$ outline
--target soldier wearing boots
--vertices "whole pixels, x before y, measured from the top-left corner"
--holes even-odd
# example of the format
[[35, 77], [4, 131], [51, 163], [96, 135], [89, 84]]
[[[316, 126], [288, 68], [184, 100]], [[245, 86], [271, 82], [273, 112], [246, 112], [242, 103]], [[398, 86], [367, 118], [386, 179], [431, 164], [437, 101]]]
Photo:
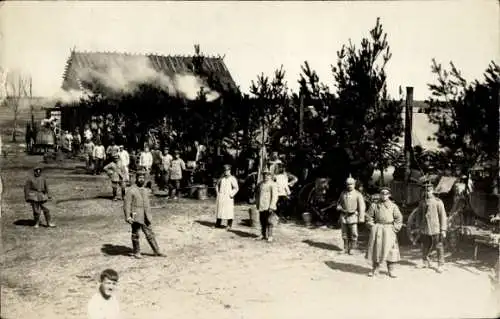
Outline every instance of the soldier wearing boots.
[[350, 176], [346, 181], [346, 185], [347, 189], [341, 194], [338, 202], [337, 209], [340, 213], [340, 220], [342, 233], [342, 237], [344, 244], [344, 253], [352, 254], [352, 249], [357, 249], [358, 231], [358, 222], [364, 222], [366, 205], [363, 195], [355, 189], [355, 180]]
[[30, 203], [32, 207], [34, 218], [34, 227], [37, 228], [39, 227], [40, 223], [41, 212], [43, 212], [48, 227], [56, 227], [51, 221], [51, 217], [49, 209], [44, 205], [50, 198], [49, 192], [46, 179], [42, 175], [42, 169], [38, 166], [34, 168], [34, 175], [29, 178], [26, 182], [24, 189], [25, 197], [26, 202]]
[[125, 221], [131, 225], [132, 234], [131, 236], [133, 247], [133, 256], [138, 259], [142, 258], [140, 251], [139, 231], [142, 230], [147, 240], [156, 256], [164, 256], [161, 252], [156, 240], [155, 235], [151, 227], [152, 220], [148, 190], [144, 187], [146, 172], [142, 170], [136, 173], [136, 185], [131, 186], [126, 193], [124, 203], [124, 207]]
[[390, 277], [395, 278], [394, 267], [396, 262], [400, 261], [400, 256], [399, 247], [397, 239], [397, 234], [402, 227], [403, 217], [397, 205], [389, 199], [390, 195], [390, 189], [385, 187], [380, 190], [380, 201], [371, 205], [366, 214], [366, 224], [370, 230], [368, 246], [366, 257], [372, 264], [372, 271], [370, 271], [369, 276], [374, 276], [378, 275], [380, 267], [383, 263], [387, 263], [388, 273]]
[[261, 236], [257, 239], [262, 240], [266, 240], [269, 242], [273, 242], [273, 231], [274, 227], [277, 223], [277, 217], [276, 213], [278, 197], [278, 188], [276, 184], [272, 179], [272, 174], [270, 170], [265, 167], [262, 173], [264, 178], [264, 180], [257, 186], [256, 203], [256, 207], [259, 212], [261, 231]]
[[122, 163], [118, 154], [115, 154], [112, 162], [108, 164], [104, 167], [104, 171], [107, 173], [111, 180], [112, 184], [113, 200], [118, 200], [118, 189], [121, 188], [121, 192], [122, 200], [125, 196], [125, 169]]
[[443, 202], [434, 195], [434, 189], [432, 183], [427, 183], [424, 185], [425, 189], [425, 197], [420, 202], [416, 213], [417, 222], [420, 227], [421, 240], [422, 246], [422, 256], [423, 262], [420, 268], [430, 268], [430, 259], [429, 257], [433, 249], [437, 250], [438, 263], [437, 272], [441, 273], [444, 262], [444, 246], [443, 242], [446, 237], [447, 225], [447, 216]]

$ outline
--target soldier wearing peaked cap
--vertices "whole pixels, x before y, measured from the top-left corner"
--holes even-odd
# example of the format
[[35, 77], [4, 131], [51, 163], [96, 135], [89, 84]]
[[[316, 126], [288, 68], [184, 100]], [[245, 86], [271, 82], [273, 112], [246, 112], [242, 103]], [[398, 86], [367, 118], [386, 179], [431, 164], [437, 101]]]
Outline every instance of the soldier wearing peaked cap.
[[346, 181], [346, 190], [341, 193], [337, 206], [337, 210], [341, 213], [340, 218], [343, 242], [344, 242], [344, 252], [352, 255], [352, 250], [357, 249], [358, 231], [358, 223], [364, 222], [366, 205], [363, 195], [355, 189], [355, 180], [350, 176]]
[[372, 269], [368, 276], [374, 276], [378, 275], [380, 267], [383, 263], [387, 263], [388, 273], [390, 277], [395, 278], [394, 267], [395, 263], [400, 260], [400, 256], [399, 247], [397, 239], [397, 233], [401, 230], [403, 223], [403, 217], [398, 206], [390, 200], [390, 189], [386, 187], [380, 189], [380, 201], [371, 205], [366, 214], [366, 225], [370, 228], [370, 232], [366, 259], [372, 263]]
[[276, 214], [278, 197], [278, 189], [277, 185], [272, 178], [272, 173], [268, 168], [264, 168], [262, 172], [264, 180], [258, 185], [256, 195], [256, 207], [259, 214], [261, 229], [261, 236], [257, 239], [266, 240], [269, 242], [273, 242], [273, 230], [278, 221], [278, 218]]
[[217, 198], [216, 199], [216, 228], [222, 227], [222, 220], [227, 220], [227, 230], [231, 230], [234, 217], [234, 197], [239, 190], [237, 179], [231, 174], [231, 165], [224, 165], [224, 172], [222, 176], [218, 181], [216, 187]]
[[127, 189], [124, 202], [124, 213], [125, 221], [131, 225], [131, 237], [133, 248], [133, 256], [138, 259], [142, 258], [140, 247], [140, 242], [139, 231], [142, 230], [147, 240], [156, 256], [164, 256], [160, 251], [156, 238], [151, 226], [152, 224], [152, 217], [148, 189], [144, 187], [146, 179], [147, 171], [140, 169], [136, 174], [136, 184]]
[[444, 239], [446, 238], [447, 224], [447, 216], [444, 204], [441, 199], [437, 198], [434, 194], [434, 188], [431, 182], [424, 183], [425, 192], [424, 197], [420, 202], [416, 212], [416, 219], [420, 229], [422, 249], [422, 255], [423, 263], [419, 266], [422, 268], [430, 268], [430, 253], [435, 249], [437, 250], [438, 262], [437, 272], [441, 273], [445, 261], [444, 258]]
[[29, 177], [25, 184], [24, 190], [26, 202], [30, 203], [32, 207], [34, 218], [35, 226], [33, 227], [38, 228], [40, 224], [41, 211], [44, 214], [46, 221], [48, 227], [56, 227], [51, 221], [51, 217], [50, 210], [44, 205], [50, 198], [47, 182], [44, 176], [42, 176], [42, 169], [40, 166], [36, 166], [33, 171], [34, 171], [33, 176]]

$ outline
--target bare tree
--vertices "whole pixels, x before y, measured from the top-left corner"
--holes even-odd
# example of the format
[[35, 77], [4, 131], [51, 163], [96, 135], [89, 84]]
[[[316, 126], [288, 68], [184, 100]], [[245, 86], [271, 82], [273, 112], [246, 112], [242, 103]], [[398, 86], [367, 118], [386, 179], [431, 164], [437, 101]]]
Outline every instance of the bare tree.
[[12, 110], [14, 118], [13, 122], [13, 126], [12, 141], [15, 142], [18, 140], [16, 138], [18, 117], [20, 104], [23, 97], [29, 97], [29, 93], [31, 84], [31, 77], [24, 75], [17, 71], [10, 71], [10, 72], [3, 70], [4, 75], [2, 75], [3, 79], [2, 84], [4, 85], [3, 92], [4, 96], [3, 99], [3, 103]]

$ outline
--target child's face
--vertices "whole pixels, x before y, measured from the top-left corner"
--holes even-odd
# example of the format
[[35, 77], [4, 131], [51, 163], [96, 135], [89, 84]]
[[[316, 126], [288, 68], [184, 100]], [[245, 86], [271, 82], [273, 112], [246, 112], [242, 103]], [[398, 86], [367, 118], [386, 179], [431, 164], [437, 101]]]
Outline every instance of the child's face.
[[112, 280], [108, 278], [106, 278], [101, 282], [100, 289], [100, 290], [103, 296], [107, 298], [108, 297], [112, 296], [117, 285], [117, 282]]

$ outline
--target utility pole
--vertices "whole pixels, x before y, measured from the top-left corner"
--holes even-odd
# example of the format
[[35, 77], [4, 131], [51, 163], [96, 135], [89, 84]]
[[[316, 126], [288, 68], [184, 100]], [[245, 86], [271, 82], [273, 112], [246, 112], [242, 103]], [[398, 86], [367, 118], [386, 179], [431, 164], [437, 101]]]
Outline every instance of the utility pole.
[[405, 204], [407, 204], [409, 200], [409, 185], [411, 172], [412, 146], [412, 133], [413, 111], [413, 87], [406, 87], [406, 93], [405, 116], [405, 133], [404, 137], [405, 165]]

